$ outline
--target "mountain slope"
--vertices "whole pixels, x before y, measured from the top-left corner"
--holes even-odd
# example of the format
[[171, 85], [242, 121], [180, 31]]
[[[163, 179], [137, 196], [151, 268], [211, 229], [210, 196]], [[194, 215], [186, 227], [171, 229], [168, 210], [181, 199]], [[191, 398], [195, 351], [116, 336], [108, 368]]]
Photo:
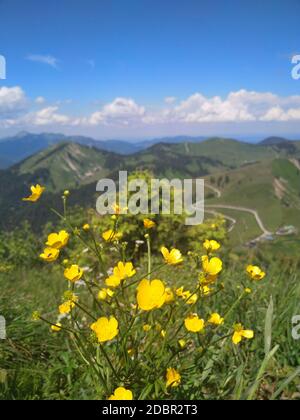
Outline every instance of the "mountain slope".
[[47, 189], [53, 191], [59, 191], [65, 188], [75, 188], [107, 176], [121, 163], [123, 157], [112, 153], [99, 150], [93, 147], [84, 146], [74, 143], [59, 143], [26, 159], [13, 167], [7, 171], [16, 176], [26, 175], [35, 176], [37, 181], [47, 186]]
[[[299, 219], [300, 197], [300, 181], [299, 174], [300, 142], [288, 142], [270, 146], [245, 144], [234, 140], [215, 138], [201, 143], [157, 144], [146, 150], [127, 156], [121, 155], [74, 143], [61, 143], [52, 145], [47, 149], [27, 158], [9, 169], [0, 172], [0, 216], [2, 228], [9, 228], [25, 218], [32, 220], [39, 218], [42, 222], [46, 207], [34, 206], [25, 206], [20, 199], [28, 194], [29, 185], [40, 183], [48, 187], [42, 203], [52, 205], [54, 201], [60, 203], [61, 190], [72, 189], [70, 203], [86, 206], [94, 205], [95, 182], [103, 177], [117, 179], [119, 170], [126, 170], [132, 172], [139, 169], [152, 171], [154, 176], [160, 178], [206, 178], [212, 185], [222, 190], [222, 200], [225, 204], [240, 205], [259, 210], [268, 229], [272, 231], [284, 223], [294, 224], [300, 227]], [[216, 199], [210, 196], [208, 200], [213, 204]]]
[[47, 134], [49, 133], [35, 134], [23, 132], [13, 137], [1, 139], [0, 142], [0, 168], [5, 169], [36, 153], [46, 149], [52, 145], [57, 144], [63, 141], [66, 142], [72, 142], [87, 146], [94, 147], [98, 149], [123, 154], [130, 154], [141, 150], [141, 147], [132, 143], [117, 140], [99, 141], [88, 137], [80, 136], [66, 136], [62, 134]]
[[15, 136], [9, 138], [1, 139], [0, 144], [0, 168], [5, 168], [14, 164], [29, 156], [49, 147], [49, 146], [63, 140], [65, 136], [61, 134], [34, 134], [23, 132]]
[[[277, 158], [275, 159], [269, 159], [230, 171], [227, 171], [206, 177], [206, 182], [220, 190], [221, 195], [218, 199], [210, 193], [207, 197], [206, 204], [221, 204], [247, 208], [252, 209], [257, 211], [267, 229], [274, 232], [283, 225], [290, 224], [300, 228], [300, 172], [294, 164], [297, 163], [284, 158]], [[230, 215], [230, 211], [224, 209], [224, 213]]]
[[261, 141], [259, 144], [264, 145], [274, 145], [283, 143], [289, 141], [286, 138], [273, 136], [271, 137], [269, 137]]
[[0, 168], [5, 169], [38, 152], [46, 149], [50, 146], [62, 142], [72, 142], [87, 146], [94, 147], [98, 149], [113, 152], [118, 154], [129, 155], [144, 150], [153, 145], [161, 142], [172, 143], [178, 143], [187, 140], [185, 141], [196, 142], [201, 141], [205, 138], [199, 137], [180, 136], [174, 137], [169, 137], [137, 142], [129, 142], [121, 140], [107, 140], [103, 141], [84, 136], [68, 136], [58, 133], [48, 133], [34, 134], [26, 132], [21, 132], [13, 137], [11, 137], [0, 139]]
[[219, 138], [213, 138], [197, 143], [191, 143], [187, 142], [176, 144], [158, 144], [153, 146], [146, 150], [139, 153], [134, 156], [139, 162], [144, 162], [150, 164], [160, 163], [162, 168], [167, 165], [173, 167], [178, 166], [184, 173], [199, 176], [219, 170], [223, 168], [232, 169], [255, 162], [277, 157], [280, 153], [284, 154], [287, 150], [277, 150], [272, 147], [262, 146], [240, 142], [236, 140]]
[[[16, 165], [6, 170], [0, 170], [0, 229], [9, 229], [14, 227], [25, 220], [29, 220], [34, 228], [39, 221], [41, 227], [49, 218], [48, 208], [55, 206], [61, 208], [61, 191], [65, 189], [72, 189], [70, 200], [70, 205], [76, 205], [89, 206], [93, 205], [93, 199], [96, 192], [96, 181], [109, 175], [112, 170], [117, 170], [122, 161], [122, 156], [73, 143], [61, 143], [51, 147], [28, 158]], [[30, 186], [38, 183], [47, 187], [42, 201], [32, 205], [22, 202], [22, 197], [28, 196]]]

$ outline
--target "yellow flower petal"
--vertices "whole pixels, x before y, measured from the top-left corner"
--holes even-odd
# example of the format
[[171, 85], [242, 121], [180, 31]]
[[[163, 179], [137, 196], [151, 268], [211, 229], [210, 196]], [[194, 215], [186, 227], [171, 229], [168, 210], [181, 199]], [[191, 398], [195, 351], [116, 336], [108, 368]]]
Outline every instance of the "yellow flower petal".
[[110, 230], [105, 231], [102, 235], [103, 239], [108, 242], [111, 242], [119, 240], [122, 238], [123, 234], [119, 232], [116, 232], [110, 229]]
[[170, 265], [175, 265], [180, 263], [184, 260], [183, 259], [181, 252], [177, 249], [172, 249], [170, 252], [166, 247], [162, 247], [161, 250], [161, 252], [164, 258], [166, 263]]
[[215, 257], [210, 259], [209, 260], [208, 256], [203, 256], [202, 259], [202, 265], [204, 272], [211, 276], [215, 276], [221, 272], [222, 270], [222, 261], [218, 258]]
[[265, 272], [261, 270], [261, 268], [257, 266], [249, 265], [246, 270], [251, 278], [252, 279], [258, 281], [262, 280], [266, 275], [266, 273]]
[[224, 318], [223, 318], [217, 313], [213, 313], [210, 317], [208, 321], [210, 323], [216, 325], [222, 325], [224, 322]]
[[48, 237], [48, 239], [46, 243], [47, 246], [53, 248], [60, 249], [67, 245], [69, 238], [69, 234], [64, 230], [63, 230], [58, 233], [51, 233]]
[[83, 274], [83, 271], [78, 265], [74, 264], [75, 265], [71, 265], [71, 267], [65, 269], [64, 273], [64, 277], [68, 280], [72, 282], [76, 282], [76, 281], [80, 280]]
[[207, 240], [203, 243], [203, 247], [209, 252], [217, 251], [221, 246], [217, 241], [213, 240]]
[[51, 330], [54, 332], [59, 332], [61, 329], [62, 324], [61, 323], [57, 323], [57, 324], [51, 326]]
[[166, 298], [165, 287], [162, 281], [156, 279], [151, 281], [144, 278], [139, 284], [137, 288], [137, 300], [139, 308], [143, 310], [148, 311], [156, 308], [160, 308], [165, 302]]
[[133, 400], [133, 396], [132, 391], [129, 390], [124, 388], [125, 387], [118, 387], [114, 392], [108, 399], [109, 400]]
[[166, 377], [166, 387], [172, 386], [170, 387], [178, 387], [181, 381], [181, 376], [177, 370], [173, 368], [167, 368]]
[[199, 318], [197, 314], [190, 314], [184, 321], [184, 323], [187, 330], [191, 332], [198, 332], [203, 331], [203, 330], [205, 326], [205, 322], [204, 320]]
[[143, 223], [145, 228], [148, 229], [154, 228], [156, 225], [156, 223], [150, 219], [144, 219]]
[[111, 340], [119, 333], [118, 326], [118, 322], [116, 318], [112, 316], [109, 318], [103, 317], [99, 318], [96, 322], [91, 325], [90, 328], [95, 332], [99, 342], [101, 343], [104, 342]]
[[23, 198], [23, 201], [27, 201], [34, 202], [38, 201], [45, 189], [45, 187], [42, 187], [38, 184], [35, 185], [37, 186], [31, 186], [31, 195], [25, 198]]
[[59, 256], [60, 252], [58, 249], [54, 248], [46, 247], [48, 248], [45, 248], [43, 253], [41, 255], [40, 253], [40, 258], [47, 262], [52, 262], [56, 261]]

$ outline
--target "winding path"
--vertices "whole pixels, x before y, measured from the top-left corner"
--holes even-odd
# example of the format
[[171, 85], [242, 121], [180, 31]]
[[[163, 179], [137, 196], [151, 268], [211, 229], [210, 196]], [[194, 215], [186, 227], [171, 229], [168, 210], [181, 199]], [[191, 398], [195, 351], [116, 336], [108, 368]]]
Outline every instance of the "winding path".
[[[250, 208], [231, 205], [223, 204], [212, 204], [210, 205], [206, 205], [205, 208], [214, 209], [225, 209], [245, 212], [249, 213], [254, 216], [259, 227], [262, 232], [262, 235], [261, 235], [257, 238], [254, 240], [259, 240], [266, 236], [271, 235], [272, 235], [272, 232], [271, 232], [264, 226], [263, 222], [258, 213], [256, 210]], [[222, 194], [220, 190], [208, 184], [205, 184], [205, 187], [214, 191], [217, 197], [217, 198], [221, 198]], [[223, 213], [222, 216], [226, 219], [231, 221], [232, 222], [232, 226], [230, 228], [229, 232], [231, 232], [234, 228], [237, 222], [237, 220], [228, 216], [225, 216]], [[212, 210], [206, 212], [216, 214], [216, 212]]]

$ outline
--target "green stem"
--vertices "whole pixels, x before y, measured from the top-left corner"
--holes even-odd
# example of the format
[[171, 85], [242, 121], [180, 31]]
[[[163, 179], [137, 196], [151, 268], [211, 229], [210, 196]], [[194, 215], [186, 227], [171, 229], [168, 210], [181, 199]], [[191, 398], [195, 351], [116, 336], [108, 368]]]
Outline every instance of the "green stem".
[[151, 261], [152, 263], [151, 258], [151, 245], [150, 236], [148, 233], [146, 236], [147, 242], [148, 258], [148, 280], [152, 279], [151, 278]]

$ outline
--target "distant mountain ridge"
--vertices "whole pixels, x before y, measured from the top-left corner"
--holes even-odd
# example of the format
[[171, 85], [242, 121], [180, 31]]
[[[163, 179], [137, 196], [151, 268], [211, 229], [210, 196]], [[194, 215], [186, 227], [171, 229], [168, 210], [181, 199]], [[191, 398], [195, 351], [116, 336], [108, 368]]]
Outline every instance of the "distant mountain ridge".
[[[0, 139], [0, 169], [4, 169], [9, 167], [36, 153], [44, 150], [51, 146], [61, 142], [71, 142], [122, 155], [131, 155], [145, 150], [157, 144], [186, 144], [184, 143], [194, 144], [201, 143], [209, 138], [202, 136], [180, 136], [156, 138], [149, 140], [145, 140], [137, 142], [133, 142], [120, 140], [96, 140], [93, 138], [85, 136], [67, 135], [60, 133], [45, 133], [35, 134], [27, 132], [21, 132], [14, 136]], [[285, 138], [273, 136], [263, 140], [257, 144], [264, 145], [279, 145], [291, 142]], [[242, 144], [247, 143], [243, 141]]]
[[[277, 212], [288, 205], [287, 221], [293, 220], [291, 212], [299, 218], [299, 210], [290, 204], [289, 192], [283, 180], [288, 179], [294, 185], [292, 194], [294, 203], [300, 204], [297, 194], [299, 175], [295, 165], [300, 165], [300, 142], [286, 142], [273, 145], [251, 144], [237, 141], [233, 139], [215, 138], [199, 142], [158, 143], [128, 156], [95, 148], [92, 144], [84, 145], [66, 141], [55, 143], [55, 135], [47, 138], [52, 143], [49, 147], [30, 156], [5, 170], [0, 170], [0, 229], [9, 229], [16, 225], [16, 220], [30, 220], [35, 227], [38, 221], [45, 223], [45, 209], [42, 205], [32, 206], [24, 206], [21, 198], [27, 195], [30, 185], [38, 183], [46, 186], [46, 192], [43, 201], [49, 208], [55, 203], [61, 205], [61, 192], [65, 189], [71, 189], [70, 204], [86, 207], [95, 205], [96, 183], [101, 178], [118, 179], [118, 172], [123, 169], [131, 173], [137, 170], [149, 170], [155, 177], [172, 179], [177, 178], [199, 178], [206, 177], [210, 182], [220, 186], [220, 179], [230, 180], [230, 185], [234, 185], [232, 195], [243, 200], [249, 196], [253, 198], [252, 208], [256, 208], [264, 196], [256, 194], [256, 185], [250, 183], [252, 176], [260, 184], [265, 182], [265, 168], [271, 168], [272, 163], [279, 159], [280, 167], [271, 177], [269, 169], [267, 189], [270, 201], [276, 192], [273, 188], [272, 181], [288, 193], [281, 197], [285, 201], [278, 205], [278, 197], [275, 201]], [[234, 195], [235, 190], [240, 189], [239, 184], [234, 184], [234, 180], [238, 180], [241, 173], [245, 173], [245, 191]], [[260, 167], [261, 175], [255, 171]], [[21, 140], [26, 135], [22, 133]]]
[[282, 137], [272, 136], [261, 141], [259, 144], [264, 145], [275, 145], [280, 144], [291, 141], [287, 139]]

